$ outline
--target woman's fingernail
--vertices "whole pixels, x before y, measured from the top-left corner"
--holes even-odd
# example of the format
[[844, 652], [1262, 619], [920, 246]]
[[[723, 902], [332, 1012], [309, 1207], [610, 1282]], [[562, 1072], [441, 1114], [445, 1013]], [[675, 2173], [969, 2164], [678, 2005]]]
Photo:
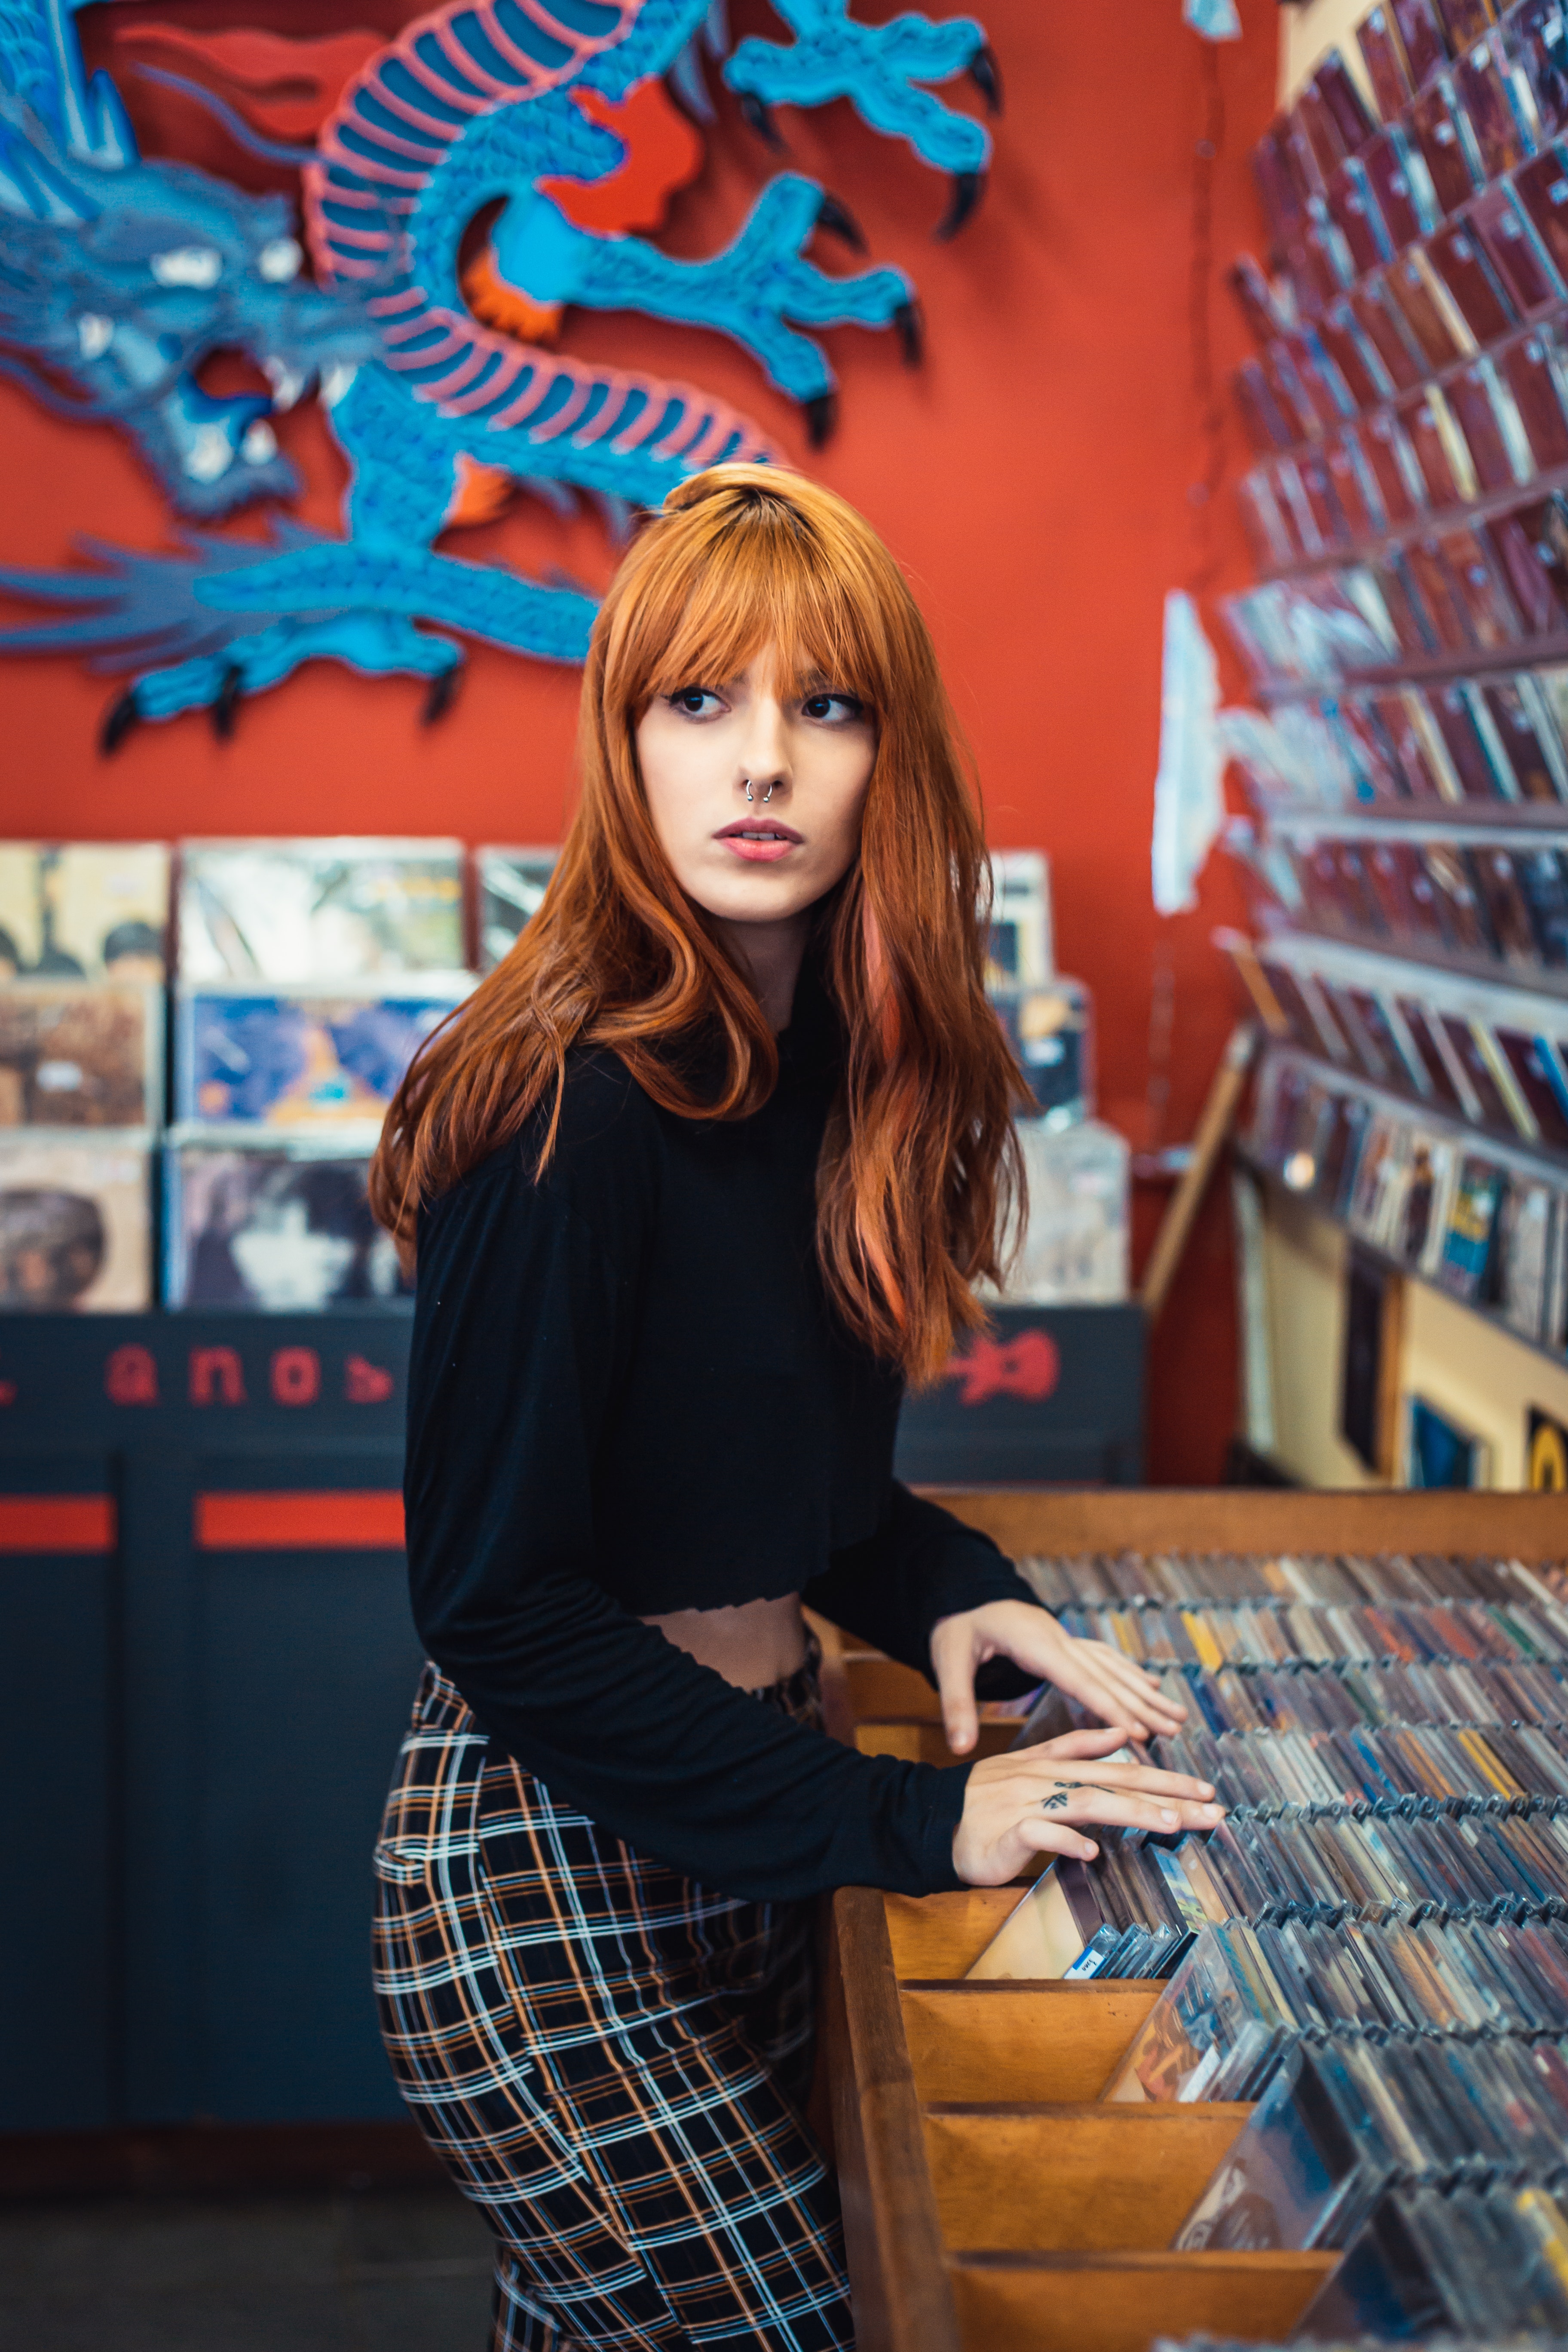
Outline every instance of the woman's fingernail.
[[1221, 1817], [1223, 1810], [1220, 1806], [1215, 1803], [1207, 1803], [1201, 1808], [1203, 1815], [1205, 1819], [1216, 1820]]
[[1205, 1799], [1212, 1799], [1215, 1794], [1214, 1785], [1201, 1782], [1198, 1785], [1198, 1791], [1200, 1796]]
[[1180, 1816], [1174, 1810], [1162, 1809], [1162, 1819], [1166, 1826], [1179, 1826]]

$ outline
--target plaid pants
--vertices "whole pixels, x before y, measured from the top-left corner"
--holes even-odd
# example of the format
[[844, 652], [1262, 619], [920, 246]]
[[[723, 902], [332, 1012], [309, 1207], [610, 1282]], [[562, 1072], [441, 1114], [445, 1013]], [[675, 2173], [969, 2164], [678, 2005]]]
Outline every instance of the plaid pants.
[[[385, 2042], [405, 2101], [461, 2189], [481, 2208], [496, 2238], [492, 2352], [683, 2352], [730, 2345], [775, 2352], [851, 2352], [854, 2340], [835, 2184], [802, 2116], [812, 2050], [812, 1906], [744, 1903], [703, 1887], [604, 1832], [489, 1743], [454, 1686], [426, 1665], [375, 1850], [374, 1980]], [[814, 1663], [756, 1697], [802, 1720], [820, 1721]]]

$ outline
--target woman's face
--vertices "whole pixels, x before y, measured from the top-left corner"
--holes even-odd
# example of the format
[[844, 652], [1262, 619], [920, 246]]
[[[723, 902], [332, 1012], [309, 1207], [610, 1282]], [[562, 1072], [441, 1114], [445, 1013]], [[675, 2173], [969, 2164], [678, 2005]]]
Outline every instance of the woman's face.
[[779, 699], [774, 649], [768, 646], [737, 677], [694, 679], [653, 700], [636, 729], [637, 753], [654, 828], [682, 888], [710, 915], [729, 924], [769, 924], [796, 917], [840, 881], [858, 854], [862, 809], [878, 748], [874, 718], [850, 692], [824, 678], [798, 698]]

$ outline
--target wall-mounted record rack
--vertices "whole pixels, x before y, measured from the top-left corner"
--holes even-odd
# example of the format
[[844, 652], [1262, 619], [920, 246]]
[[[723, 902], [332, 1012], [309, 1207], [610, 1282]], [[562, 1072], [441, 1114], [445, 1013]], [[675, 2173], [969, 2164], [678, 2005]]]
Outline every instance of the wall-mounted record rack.
[[1558, 1295], [1568, 1263], [1568, 34], [1559, 0], [1388, 0], [1366, 12], [1264, 137], [1253, 161], [1270, 238], [1266, 268], [1244, 256], [1230, 275], [1258, 347], [1235, 386], [1257, 460], [1240, 492], [1260, 576], [1223, 608], [1261, 709], [1228, 737], [1255, 814], [1231, 829], [1249, 877], [1258, 941], [1226, 939], [1272, 1036], [1248, 1148], [1258, 1168], [1354, 1231], [1361, 1243], [1562, 1359], [1567, 1318]]

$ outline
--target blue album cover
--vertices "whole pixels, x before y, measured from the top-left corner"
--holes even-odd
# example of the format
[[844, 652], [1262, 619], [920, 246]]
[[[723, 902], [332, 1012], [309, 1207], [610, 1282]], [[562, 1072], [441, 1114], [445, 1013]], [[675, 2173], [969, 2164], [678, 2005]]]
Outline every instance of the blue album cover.
[[296, 1129], [353, 1119], [379, 1121], [416, 1049], [453, 1008], [451, 996], [426, 992], [368, 998], [273, 993], [253, 995], [193, 992], [181, 999], [176, 1081], [176, 1117], [207, 1126], [253, 1125]]

